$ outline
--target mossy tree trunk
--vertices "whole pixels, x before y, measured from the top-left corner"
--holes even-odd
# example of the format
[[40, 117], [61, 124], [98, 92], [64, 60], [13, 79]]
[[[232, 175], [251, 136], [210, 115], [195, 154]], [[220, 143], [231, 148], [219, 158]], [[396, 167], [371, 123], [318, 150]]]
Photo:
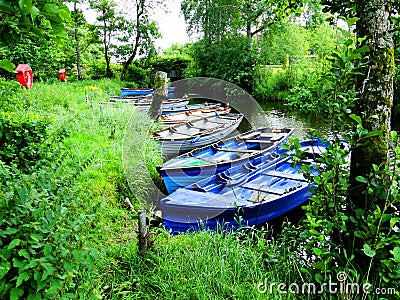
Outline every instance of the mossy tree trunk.
[[392, 33], [391, 12], [390, 1], [380, 0], [357, 0], [356, 2], [358, 15], [359, 19], [357, 23], [357, 33], [359, 38], [367, 37], [360, 46], [367, 45], [371, 50], [365, 54], [369, 56], [368, 63], [363, 69], [363, 74], [357, 80], [358, 99], [355, 108], [355, 114], [359, 115], [362, 119], [363, 127], [370, 131], [379, 130], [382, 132], [382, 136], [372, 136], [361, 140], [361, 144], [352, 151], [351, 162], [351, 179], [352, 187], [350, 193], [350, 197], [355, 206], [361, 208], [366, 208], [369, 204], [366, 197], [361, 194], [365, 187], [354, 179], [358, 176], [365, 176], [369, 174], [372, 169], [373, 164], [378, 165], [388, 162], [388, 140], [390, 128], [390, 118], [393, 101], [394, 46]]
[[167, 85], [167, 73], [161, 71], [157, 71], [155, 76], [154, 87], [153, 99], [152, 102], [149, 112], [150, 117], [156, 120], [161, 116], [162, 110], [162, 104], [163, 100], [167, 99], [168, 92]]

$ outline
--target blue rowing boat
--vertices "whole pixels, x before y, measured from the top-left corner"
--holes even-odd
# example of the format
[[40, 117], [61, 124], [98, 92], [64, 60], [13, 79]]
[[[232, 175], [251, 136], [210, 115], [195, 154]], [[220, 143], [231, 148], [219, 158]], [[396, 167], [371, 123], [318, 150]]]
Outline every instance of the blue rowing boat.
[[200, 104], [191, 104], [183, 105], [172, 107], [168, 107], [164, 108], [163, 106], [162, 114], [164, 115], [171, 114], [175, 114], [185, 112], [190, 112], [190, 111], [199, 109], [204, 108], [208, 106], [212, 106], [219, 105], [221, 104], [206, 103], [202, 103]]
[[273, 128], [265, 127], [254, 130], [223, 140], [211, 145], [196, 149], [165, 162], [162, 166], [157, 167], [157, 170], [162, 177], [166, 188], [169, 194], [176, 190], [226, 170], [231, 167], [253, 161], [257, 157], [262, 156], [266, 163], [274, 158], [274, 153], [280, 145], [286, 141], [293, 134], [294, 128]]
[[211, 144], [225, 138], [236, 130], [243, 118], [243, 114], [233, 114], [229, 113], [223, 115], [215, 114], [211, 116], [201, 117], [195, 120], [163, 129], [153, 133], [153, 137], [160, 142], [162, 152], [165, 156], [170, 157], [187, 152], [196, 148]]
[[155, 91], [151, 88], [120, 88], [121, 96], [143, 96], [152, 94]]
[[[149, 95], [154, 93], [154, 89], [150, 88], [120, 88], [121, 96], [142, 96]], [[174, 94], [175, 90], [175, 87], [168, 87], [168, 94], [170, 94], [172, 95], [167, 98], [175, 98]]]
[[[165, 229], [173, 234], [201, 230], [234, 230], [242, 226], [259, 226], [275, 218], [283, 215], [307, 201], [310, 196], [310, 187], [314, 185], [299, 173], [301, 165], [293, 166], [293, 159], [289, 156], [281, 156], [272, 162], [264, 163], [261, 156], [251, 162], [230, 168], [225, 171], [180, 189], [160, 201]], [[308, 159], [302, 162], [310, 164], [314, 162], [314, 158], [319, 156], [325, 151], [327, 144], [323, 144], [320, 140], [316, 139], [301, 142], [302, 149], [309, 154]], [[312, 173], [316, 176], [319, 172], [311, 167]]]

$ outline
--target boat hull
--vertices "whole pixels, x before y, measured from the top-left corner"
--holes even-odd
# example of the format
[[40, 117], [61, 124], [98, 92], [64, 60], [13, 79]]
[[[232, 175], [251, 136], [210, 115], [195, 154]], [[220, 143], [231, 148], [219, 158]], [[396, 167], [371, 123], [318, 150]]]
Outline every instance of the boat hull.
[[[198, 206], [188, 208], [188, 207], [176, 205], [167, 205], [165, 202], [161, 204], [165, 229], [173, 234], [191, 232], [202, 230], [214, 230], [218, 231], [231, 230], [236, 230], [241, 227], [248, 226], [253, 226], [258, 227], [276, 218], [284, 215], [295, 208], [303, 204], [309, 199], [311, 194], [308, 185], [304, 187], [275, 200], [259, 204], [259, 205], [246, 206], [238, 208], [234, 207], [224, 208], [217, 208]], [[192, 194], [191, 197], [197, 197]]]

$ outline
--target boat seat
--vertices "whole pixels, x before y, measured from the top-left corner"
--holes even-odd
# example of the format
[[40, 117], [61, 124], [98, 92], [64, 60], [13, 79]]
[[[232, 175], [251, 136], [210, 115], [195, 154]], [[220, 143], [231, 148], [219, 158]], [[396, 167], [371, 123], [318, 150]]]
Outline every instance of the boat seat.
[[227, 175], [226, 174], [225, 172], [220, 172], [222, 173], [218, 173], [216, 176], [216, 180], [219, 182], [221, 182], [225, 183], [229, 181], [230, 179], [231, 178]]
[[308, 180], [304, 178], [303, 174], [293, 173], [287, 173], [276, 171], [270, 171], [262, 173], [262, 175], [270, 176], [274, 177], [281, 178], [298, 181], [303, 181], [307, 182]]
[[282, 139], [285, 135], [283, 134], [275, 134], [272, 138], [271, 136], [271, 141], [277, 141]]
[[260, 136], [260, 138], [271, 138], [275, 136], [277, 134], [270, 132], [264, 132], [266, 133], [261, 133]]
[[219, 148], [215, 148], [215, 150], [220, 151], [228, 152], [232, 152], [249, 153], [254, 153], [259, 151], [257, 150], [241, 149], [224, 148], [218, 147]]
[[241, 140], [248, 139], [258, 137], [260, 134], [260, 132], [254, 132], [246, 135], [240, 136], [237, 138]]
[[243, 170], [244, 168], [247, 172], [251, 172], [255, 170], [256, 168], [255, 166], [251, 164], [251, 162], [248, 163], [244, 164], [243, 165]]
[[196, 183], [193, 184], [193, 189], [194, 191], [203, 192], [207, 192], [206, 189], [205, 189], [201, 187]]
[[263, 140], [251, 139], [247, 139], [249, 140], [245, 140], [245, 142], [250, 143], [268, 144], [274, 145], [273, 144], [271, 140]]
[[269, 186], [256, 184], [252, 183], [247, 183], [240, 186], [240, 187], [251, 190], [265, 192], [270, 194], [281, 195], [285, 194], [288, 191], [281, 189], [273, 188]]

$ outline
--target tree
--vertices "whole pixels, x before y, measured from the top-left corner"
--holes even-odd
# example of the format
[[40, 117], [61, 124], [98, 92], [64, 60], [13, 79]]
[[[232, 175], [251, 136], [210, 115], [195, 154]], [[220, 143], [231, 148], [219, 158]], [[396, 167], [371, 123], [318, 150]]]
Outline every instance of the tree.
[[83, 15], [81, 11], [77, 8], [77, 4], [78, 0], [74, 1], [73, 14], [74, 33], [73, 34], [75, 42], [76, 56], [76, 63], [78, 76], [78, 80], [82, 80], [83, 79], [82, 75], [81, 62], [81, 47], [80, 42], [81, 38], [79, 32], [79, 28], [81, 24], [82, 26], [82, 19]]
[[149, 53], [154, 47], [154, 39], [160, 36], [155, 22], [150, 21], [149, 14], [149, 9], [156, 5], [162, 5], [163, 1], [135, 0], [134, 10], [135, 12], [135, 19], [132, 21], [123, 21], [120, 24], [121, 34], [118, 40], [122, 45], [118, 47], [118, 55], [124, 59], [122, 72], [121, 73], [121, 81], [124, 81], [129, 67], [138, 54], [144, 55]]
[[99, 22], [98, 27], [100, 31], [102, 37], [103, 43], [104, 57], [106, 64], [106, 77], [110, 78], [113, 76], [110, 65], [111, 65], [111, 56], [112, 38], [114, 33], [117, 29], [117, 24], [118, 18], [115, 12], [116, 8], [116, 3], [112, 0], [93, 0], [90, 4], [91, 8], [95, 9], [99, 14], [97, 17], [97, 21]]
[[[238, 84], [247, 91], [251, 93], [253, 90], [253, 71], [256, 64], [258, 52], [256, 48], [258, 46], [253, 47], [253, 39], [263, 32], [267, 30], [274, 22], [278, 22], [288, 15], [294, 12], [301, 4], [302, 0], [281, 1], [271, 0], [209, 0], [205, 1], [187, 0], [183, 0], [181, 7], [190, 33], [201, 33], [203, 37], [201, 43], [194, 47], [195, 55], [200, 58], [194, 60], [199, 62], [200, 71], [200, 75], [213, 75], [205, 71], [213, 69], [204, 64], [214, 65], [218, 68], [213, 70], [214, 74], [218, 72], [221, 56], [224, 57], [224, 50], [229, 54], [235, 53], [233, 58], [227, 65], [232, 70], [226, 70], [225, 66], [221, 67], [225, 70], [220, 70], [218, 78], [229, 80]], [[232, 72], [237, 74], [226, 76], [227, 74]], [[245, 45], [243, 48], [243, 38], [245, 38]], [[234, 60], [237, 64], [231, 64]], [[202, 62], [203, 57], [207, 59]], [[236, 44], [236, 54], [234, 44]]]

